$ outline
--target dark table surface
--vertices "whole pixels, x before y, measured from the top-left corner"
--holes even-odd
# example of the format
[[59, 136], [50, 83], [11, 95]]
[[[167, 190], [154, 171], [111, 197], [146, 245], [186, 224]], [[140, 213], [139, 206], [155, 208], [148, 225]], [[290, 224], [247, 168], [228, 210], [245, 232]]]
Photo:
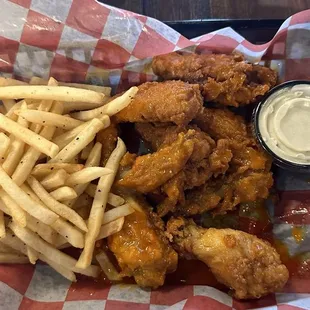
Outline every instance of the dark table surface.
[[221, 18], [230, 19], [284, 19], [297, 12], [310, 8], [310, 0], [100, 0], [104, 3], [153, 17], [165, 21], [171, 21], [189, 19], [206, 19], [210, 18], [215, 19]]

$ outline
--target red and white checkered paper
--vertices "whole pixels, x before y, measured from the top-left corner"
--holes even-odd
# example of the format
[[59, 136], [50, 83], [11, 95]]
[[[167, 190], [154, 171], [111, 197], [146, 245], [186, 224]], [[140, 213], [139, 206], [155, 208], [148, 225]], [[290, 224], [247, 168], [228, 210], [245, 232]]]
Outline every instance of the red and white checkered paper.
[[[253, 45], [230, 28], [223, 29], [189, 40], [164, 24], [152, 18], [104, 5], [91, 0], [0, 0], [0, 71], [2, 75], [28, 80], [34, 75], [46, 78], [52, 76], [62, 81], [80, 82], [86, 81], [95, 84], [110, 85], [119, 90], [124, 89], [132, 85], [155, 79], [149, 65], [152, 56], [182, 49], [204, 53], [216, 52], [227, 53], [238, 51], [244, 54], [249, 61], [266, 61], [271, 67], [277, 70], [282, 80], [299, 79], [310, 79], [310, 10], [298, 13], [285, 21], [272, 41], [263, 45]], [[310, 309], [310, 227], [310, 190], [309, 177], [295, 175], [279, 170], [276, 176], [277, 187], [281, 191], [280, 202], [275, 206], [270, 204], [269, 209], [273, 221], [272, 226], [273, 237], [282, 241], [293, 255], [303, 253], [301, 263], [295, 267], [294, 274], [282, 293], [271, 295], [256, 301], [242, 302], [234, 300], [225, 293], [208, 286], [189, 285], [167, 286], [155, 291], [140, 290], [137, 286], [124, 284], [109, 286], [98, 285], [91, 280], [85, 280], [72, 284], [63, 278], [46, 265], [0, 265], [0, 310], [30, 309], [39, 310], [75, 309], [86, 310], [90, 309], [121, 310], [125, 309], [146, 310], [162, 310], [241, 309]], [[295, 226], [301, 226], [304, 232], [304, 240], [298, 243], [291, 234]]]

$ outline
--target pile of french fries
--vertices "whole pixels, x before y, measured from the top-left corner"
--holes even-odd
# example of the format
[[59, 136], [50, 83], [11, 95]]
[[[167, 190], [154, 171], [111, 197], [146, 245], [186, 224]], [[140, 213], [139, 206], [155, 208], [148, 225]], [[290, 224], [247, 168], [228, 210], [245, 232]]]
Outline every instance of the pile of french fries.
[[[95, 140], [96, 134], [110, 125], [110, 117], [126, 107], [137, 92], [137, 87], [133, 87], [116, 99], [110, 99], [110, 88], [91, 85], [58, 83], [53, 77], [47, 81], [34, 77], [29, 84], [12, 79], [0, 78], [0, 150], [0, 263], [35, 263], [39, 260], [45, 262], [69, 280], [76, 281], [75, 272], [96, 278], [100, 272], [94, 256], [95, 243], [121, 230], [124, 222], [124, 217], [134, 212], [135, 208], [121, 197], [110, 192], [117, 173], [120, 161], [127, 149], [119, 137], [116, 147], [104, 167], [101, 166], [101, 151], [105, 146]], [[61, 251], [70, 246], [81, 249], [81, 254], [78, 261]], [[101, 253], [97, 258], [103, 270], [111, 270], [107, 257]], [[113, 274], [114, 280], [119, 276]]]

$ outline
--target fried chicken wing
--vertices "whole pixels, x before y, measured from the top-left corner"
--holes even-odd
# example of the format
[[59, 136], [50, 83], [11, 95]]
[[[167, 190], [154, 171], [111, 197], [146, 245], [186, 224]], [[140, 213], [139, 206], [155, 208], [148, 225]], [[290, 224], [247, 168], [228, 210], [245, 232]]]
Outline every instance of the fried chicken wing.
[[205, 229], [198, 226], [191, 220], [185, 220], [182, 218], [176, 218], [169, 221], [167, 225], [167, 235], [174, 244], [176, 249], [179, 254], [189, 259], [194, 258], [199, 259], [209, 266], [218, 281], [229, 287], [232, 291], [235, 298], [244, 299], [259, 298], [270, 293], [276, 292], [282, 289], [287, 281], [289, 276], [288, 270], [281, 262], [279, 254], [276, 251], [269, 243], [247, 233], [231, 229], [217, 229], [213, 228]]
[[167, 239], [164, 234], [163, 227], [163, 222], [148, 210], [141, 210], [141, 212], [137, 211], [126, 217], [122, 230], [115, 234], [111, 235], [108, 239], [108, 245], [110, 249], [114, 254], [122, 271], [121, 276], [133, 276], [138, 285], [142, 287], [147, 287], [156, 288], [164, 284], [165, 274], [175, 271], [177, 266], [178, 256], [169, 244]]
[[101, 143], [105, 146], [102, 148], [101, 157], [101, 161], [104, 165], [115, 148], [116, 146], [118, 136], [118, 132], [117, 125], [113, 123], [110, 126], [105, 129], [100, 131], [97, 135], [96, 137], [96, 141]]
[[119, 112], [116, 116], [116, 122], [170, 122], [179, 125], [187, 125], [197, 114], [202, 108], [203, 100], [199, 89], [199, 85], [190, 84], [180, 81], [169, 81], [161, 83], [153, 82], [148, 82], [138, 86], [139, 90], [128, 107]]
[[248, 139], [247, 127], [245, 122], [243, 118], [227, 109], [203, 108], [194, 120], [195, 124], [204, 131], [208, 133], [213, 139], [227, 139], [239, 142], [242, 142]]
[[118, 185], [134, 189], [142, 193], [146, 193], [151, 192], [168, 181], [175, 175], [182, 170], [188, 160], [193, 152], [194, 144], [193, 140], [189, 139], [190, 134], [190, 130], [188, 134], [181, 133], [178, 135], [178, 139], [173, 143], [161, 149], [154, 153], [137, 157], [132, 168], [122, 179], [118, 181]]
[[169, 54], [154, 57], [152, 63], [152, 67], [155, 74], [166, 80], [181, 80], [192, 83], [199, 83], [205, 100], [236, 107], [256, 101], [257, 97], [264, 95], [272, 87], [276, 84], [277, 80], [276, 72], [268, 68], [248, 63], [244, 61], [244, 57], [239, 54], [226, 55], [220, 54], [201, 55], [195, 54], [188, 54], [182, 55], [174, 52]]

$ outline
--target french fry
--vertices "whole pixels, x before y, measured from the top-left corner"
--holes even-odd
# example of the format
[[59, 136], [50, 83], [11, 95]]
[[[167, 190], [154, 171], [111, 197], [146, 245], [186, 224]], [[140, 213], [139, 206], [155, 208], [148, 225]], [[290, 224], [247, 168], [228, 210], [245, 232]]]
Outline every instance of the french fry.
[[[31, 230], [36, 233], [40, 236], [46, 241], [52, 244], [54, 244], [58, 238], [59, 236], [55, 230], [54, 230], [49, 226], [36, 219], [30, 215], [26, 213], [26, 215], [27, 227]], [[5, 213], [11, 216], [13, 216], [12, 215], [8, 207], [0, 200], [0, 210]], [[34, 194], [31, 194], [31, 198], [32, 196]], [[24, 187], [25, 185], [21, 186]]]
[[27, 180], [28, 183], [31, 188], [44, 203], [48, 208], [63, 218], [67, 220], [75, 225], [80, 229], [87, 232], [87, 227], [83, 219], [73, 210], [67, 206], [55, 200], [33, 176], [29, 176]]
[[[53, 101], [51, 100], [42, 100], [42, 101], [38, 107], [36, 108], [40, 111], [49, 112], [53, 104]], [[42, 128], [42, 125], [36, 123], [32, 123], [30, 127], [30, 130], [34, 131], [35, 133], [39, 133]], [[48, 82], [48, 86], [58, 86], [58, 82], [53, 78], [50, 78]], [[28, 109], [30, 109], [29, 106]], [[15, 112], [16, 114], [16, 111]]]
[[[108, 204], [110, 204], [112, 206], [117, 207], [122, 205], [126, 202], [125, 201], [121, 196], [116, 195], [112, 193], [109, 193], [108, 198]], [[94, 197], [95, 195], [97, 186], [94, 184], [90, 183], [87, 187], [85, 191], [89, 196]]]
[[53, 212], [45, 208], [40, 204], [30, 198], [6, 173], [0, 165], [0, 185], [5, 192], [23, 209], [28, 213], [41, 221], [46, 224], [51, 224], [57, 220], [59, 216]]
[[107, 238], [109, 236], [118, 232], [122, 229], [124, 222], [124, 217], [121, 217], [116, 220], [109, 223], [101, 226], [100, 231], [97, 237], [96, 236], [96, 241]]
[[[59, 82], [59, 85], [64, 86], [72, 87], [77, 88], [87, 89], [95, 91], [100, 93], [104, 93], [105, 95], [110, 96], [111, 91], [111, 87], [100, 86], [87, 84], [71, 83]], [[37, 77], [32, 77], [30, 81], [30, 84], [33, 85], [47, 85], [47, 80]]]
[[[58, 136], [53, 139], [53, 143], [54, 143], [59, 146], [60, 149], [62, 149], [74, 139], [77, 135], [81, 133], [81, 131], [85, 129], [90, 123], [92, 121], [88, 121], [77, 127], [63, 134]], [[110, 126], [110, 118], [107, 116], [105, 115], [98, 118], [102, 121], [104, 125], [104, 129]]]
[[82, 160], [87, 160], [87, 158], [88, 158], [91, 151], [94, 145], [94, 141], [91, 142], [82, 150], [81, 157]]
[[[85, 166], [86, 168], [90, 167], [94, 167], [99, 166], [101, 157], [102, 144], [98, 142], [97, 142], [92, 149], [87, 160], [86, 161]], [[88, 183], [84, 184], [76, 185], [74, 188], [74, 189], [77, 194], [77, 196], [74, 200], [68, 201], [64, 204], [66, 204], [70, 207], [73, 207], [78, 198], [79, 197], [80, 197], [87, 187], [88, 185]]]
[[51, 192], [50, 193], [51, 196], [56, 200], [60, 202], [63, 201], [74, 199], [77, 197], [77, 193], [75, 192], [73, 188], [66, 186], [62, 187], [61, 187]]
[[66, 241], [70, 243], [73, 247], [78, 248], [83, 248], [84, 244], [84, 236], [82, 232], [78, 229], [69, 223], [61, 219], [56, 220], [51, 226], [58, 234], [65, 238]]
[[66, 102], [64, 105], [64, 113], [70, 113], [78, 111], [82, 111], [86, 110], [93, 109], [103, 106], [110, 98], [111, 97], [106, 97], [104, 103], [99, 103], [79, 102]]
[[5, 226], [4, 215], [2, 211], [0, 211], [0, 240], [3, 236], [4, 238], [6, 234]]
[[18, 110], [14, 113], [24, 118], [30, 122], [46, 126], [57, 126], [62, 128], [68, 130], [75, 128], [83, 123], [82, 121], [76, 120], [70, 117], [65, 116], [56, 114], [54, 113], [35, 110]]
[[0, 165], [5, 159], [5, 157], [9, 148], [10, 144], [10, 138], [7, 136], [2, 132], [0, 132]]
[[[5, 244], [0, 241], [0, 253], [10, 253], [15, 254], [19, 253], [19, 252], [9, 246]], [[4, 235], [2, 238], [5, 237]]]
[[36, 262], [39, 258], [39, 253], [34, 250], [34, 249], [29, 246], [27, 246], [27, 256], [29, 260], [30, 263], [32, 264], [36, 264]]
[[2, 253], [0, 253], [0, 264], [24, 264], [29, 263], [29, 261], [28, 257], [25, 256], [20, 254]]
[[67, 279], [72, 282], [76, 282], [77, 281], [74, 272], [73, 272], [67, 268], [66, 268], [61, 265], [57, 264], [53, 261], [49, 259], [45, 255], [41, 254], [39, 254], [39, 259], [44, 262], [48, 264], [50, 266], [60, 274]]
[[63, 162], [63, 163], [70, 162], [74, 156], [75, 156], [81, 152], [83, 148], [87, 146], [95, 137], [96, 134], [105, 127], [104, 123], [98, 119], [94, 118], [88, 125], [64, 148], [53, 158], [48, 162], [50, 163]]
[[10, 216], [22, 227], [26, 227], [27, 223], [26, 214], [26, 212], [5, 192], [6, 191], [0, 190], [0, 193], [1, 199], [6, 206], [7, 206], [10, 211]]
[[[135, 87], [132, 87], [128, 90], [122, 95], [116, 98], [105, 105], [101, 107], [91, 110], [72, 113], [71, 116], [76, 119], [83, 121], [87, 121], [97, 117], [100, 115], [104, 115], [105, 114], [111, 116], [115, 114], [116, 114], [129, 105], [132, 100], [132, 99], [138, 91], [138, 87], [133, 86]], [[0, 93], [0, 99], [1, 97], [1, 91]]]
[[[20, 125], [20, 124], [16, 123], [0, 113], [0, 128], [12, 134], [27, 144], [30, 145], [39, 151], [53, 158], [59, 151], [59, 147], [55, 144], [51, 142], [43, 137]], [[0, 91], [4, 88], [0, 88]]]
[[13, 108], [16, 103], [15, 100], [7, 99], [9, 100], [2, 100], [3, 104], [6, 109], [7, 113]]
[[114, 171], [112, 172], [114, 173], [101, 177], [98, 184], [97, 189], [92, 206], [88, 222], [88, 231], [85, 236], [85, 245], [77, 263], [76, 267], [81, 268], [87, 268], [91, 263], [92, 256], [94, 250], [95, 242], [100, 233], [100, 230], [103, 219], [104, 213], [108, 198], [108, 194], [114, 181], [114, 179], [118, 170], [119, 163], [126, 151], [125, 143], [119, 138], [118, 139], [117, 146], [110, 156], [107, 162], [105, 167]]
[[[16, 110], [20, 109], [23, 103], [27, 103], [26, 102], [25, 100], [22, 100], [18, 102], [4, 115], [7, 117], [15, 121], [16, 121], [18, 117], [15, 113], [15, 109]], [[29, 106], [28, 107], [29, 109]]]
[[[5, 160], [2, 165], [3, 169], [11, 176], [13, 173], [19, 161], [22, 156], [24, 151], [25, 145], [24, 141], [21, 140], [17, 138], [12, 137], [12, 141], [7, 155]], [[21, 117], [18, 117], [17, 125], [18, 124], [24, 128], [28, 128], [29, 122]], [[27, 105], [23, 104], [21, 108], [24, 110], [27, 109]]]
[[7, 86], [25, 85], [27, 85], [27, 83], [22, 81], [10, 78], [8, 78], [0, 77], [0, 87]]
[[90, 90], [74, 88], [70, 87], [62, 86], [48, 86], [38, 85], [40, 86], [32, 85], [23, 85], [19, 86], [14, 86], [0, 87], [0, 99], [28, 99], [47, 100], [51, 100], [67, 102], [81, 102], [100, 103], [104, 103], [105, 98], [105, 94], [95, 92]]
[[115, 267], [110, 260], [107, 255], [103, 250], [102, 252], [96, 255], [96, 259], [101, 267], [103, 271], [107, 277], [110, 281], [121, 281], [122, 279], [122, 278], [118, 271], [117, 271]]
[[[35, 148], [31, 147], [26, 151], [19, 164], [15, 170], [12, 176], [13, 181], [18, 185], [20, 185], [24, 183], [31, 171], [35, 165], [36, 162], [39, 158], [41, 154], [42, 153]], [[55, 131], [55, 127], [47, 126], [46, 126], [41, 130], [40, 135], [48, 140], [50, 140], [53, 136]], [[57, 114], [61, 114], [63, 109], [63, 105], [59, 102], [55, 102], [53, 105], [52, 111]]]
[[111, 174], [113, 171], [107, 168], [99, 167], [87, 167], [82, 170], [74, 173], [69, 176], [66, 181], [67, 186], [71, 186], [81, 184], [85, 184], [97, 179], [103, 176]]
[[82, 170], [84, 167], [84, 165], [80, 164], [60, 163], [51, 164], [45, 163], [47, 164], [39, 164], [35, 166], [31, 173], [33, 175], [37, 177], [43, 177], [49, 174], [53, 171], [61, 169], [65, 170], [68, 174], [71, 174], [78, 171]]
[[63, 169], [59, 169], [52, 172], [44, 178], [41, 181], [41, 183], [46, 190], [51, 191], [65, 185], [66, 181], [69, 176], [67, 172]]
[[38, 236], [26, 228], [22, 228], [13, 222], [11, 222], [8, 226], [15, 234], [21, 241], [35, 249], [37, 252], [41, 253], [50, 260], [54, 262], [58, 265], [62, 266], [72, 271], [87, 275], [99, 275], [99, 268], [96, 266], [90, 266], [86, 269], [83, 270], [75, 267], [76, 263], [75, 259], [53, 247]]
[[110, 210], [105, 213], [103, 219], [102, 225], [104, 225], [111, 222], [116, 220], [119, 218], [124, 217], [136, 211], [129, 205], [131, 204], [126, 204], [121, 206], [120, 206]]

